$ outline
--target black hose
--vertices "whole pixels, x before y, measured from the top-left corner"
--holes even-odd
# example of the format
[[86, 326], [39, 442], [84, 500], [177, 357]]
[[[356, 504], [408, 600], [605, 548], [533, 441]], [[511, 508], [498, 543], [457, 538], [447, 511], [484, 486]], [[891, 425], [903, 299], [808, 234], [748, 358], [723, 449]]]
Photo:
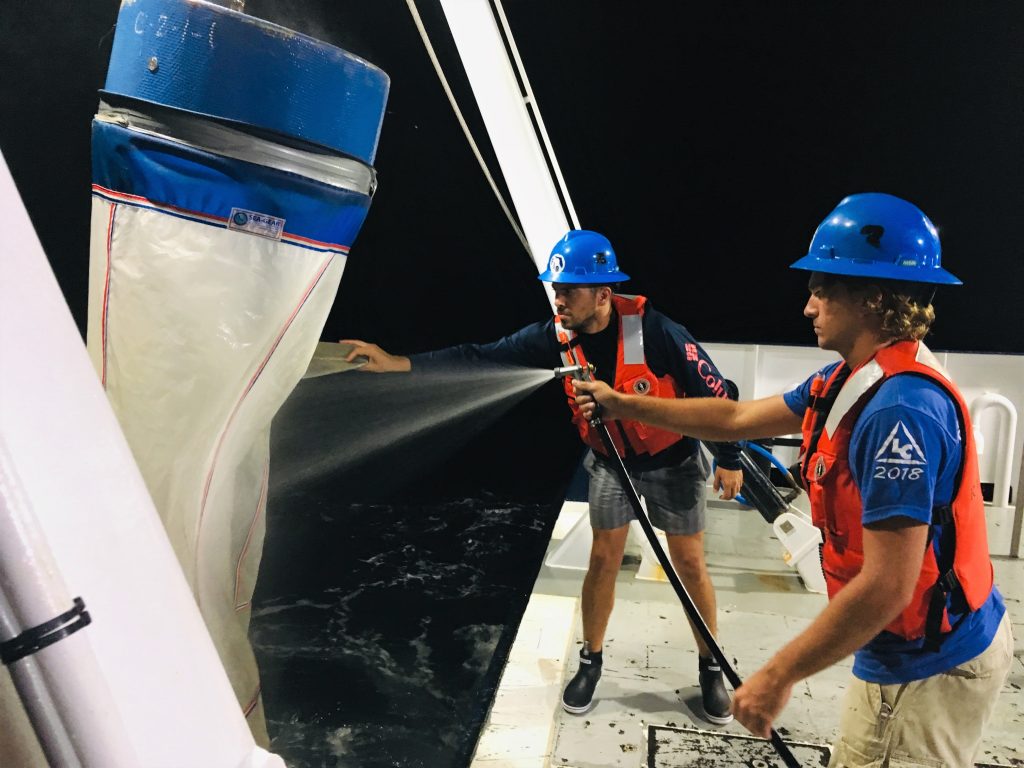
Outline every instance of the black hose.
[[[790, 500], [782, 496], [776, 487], [756, 463], [752, 457], [748, 448], [742, 447], [740, 454], [740, 462], [743, 473], [743, 482], [741, 493], [749, 504], [757, 509], [766, 522], [772, 524], [779, 515], [788, 510]], [[717, 461], [721, 445], [711, 442], [704, 443]]]
[[[692, 624], [697, 630], [705, 644], [715, 657], [734, 690], [742, 686], [742, 681], [728, 660], [675, 571], [669, 558], [661, 546], [654, 529], [641, 504], [640, 497], [632, 483], [625, 466], [615, 447], [607, 427], [596, 410], [590, 425], [597, 429], [607, 452], [614, 465], [635, 515], [669, 581], [681, 602]], [[788, 768], [800, 768], [800, 765], [773, 727], [770, 734], [770, 742]], [[762, 480], [778, 494], [761, 471], [747, 456], [747, 460]], [[759, 483], [757, 493], [765, 495], [763, 485]], [[744, 468], [745, 476], [747, 471], [745, 463]]]

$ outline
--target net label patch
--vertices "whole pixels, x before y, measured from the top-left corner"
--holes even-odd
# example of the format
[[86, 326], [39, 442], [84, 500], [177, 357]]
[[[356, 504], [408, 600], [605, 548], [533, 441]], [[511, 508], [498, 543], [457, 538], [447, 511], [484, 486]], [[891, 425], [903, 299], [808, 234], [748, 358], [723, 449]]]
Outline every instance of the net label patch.
[[261, 213], [233, 207], [228, 222], [228, 228], [233, 230], [240, 231], [275, 240], [280, 240], [284, 231], [285, 219], [276, 217]]

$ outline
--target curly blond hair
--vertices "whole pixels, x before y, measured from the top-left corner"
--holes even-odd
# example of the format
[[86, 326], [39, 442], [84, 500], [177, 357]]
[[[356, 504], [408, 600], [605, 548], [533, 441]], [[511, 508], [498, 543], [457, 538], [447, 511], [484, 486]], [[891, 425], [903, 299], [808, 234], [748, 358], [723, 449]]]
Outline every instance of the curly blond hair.
[[864, 299], [864, 304], [867, 309], [881, 318], [881, 332], [889, 340], [897, 341], [910, 340], [921, 340], [928, 334], [935, 319], [935, 311], [930, 301], [910, 293], [880, 285], [880, 293]]
[[935, 311], [932, 302], [934, 291], [932, 286], [909, 282], [890, 280], [873, 280], [866, 278], [839, 277], [835, 276], [832, 281], [843, 283], [859, 300], [864, 308], [879, 318], [881, 323], [880, 330], [886, 341], [908, 341], [921, 340], [928, 334], [935, 319]]

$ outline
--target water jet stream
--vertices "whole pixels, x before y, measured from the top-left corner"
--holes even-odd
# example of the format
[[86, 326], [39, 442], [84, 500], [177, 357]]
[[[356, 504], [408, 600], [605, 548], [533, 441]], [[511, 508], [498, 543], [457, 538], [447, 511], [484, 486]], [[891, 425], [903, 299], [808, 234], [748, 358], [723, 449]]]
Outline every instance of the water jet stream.
[[[542, 385], [553, 380], [551, 370], [489, 364], [419, 372], [371, 375], [357, 371], [304, 378], [275, 417], [271, 432], [272, 484], [276, 492], [332, 475], [350, 473], [361, 464], [386, 452], [401, 449], [402, 461], [390, 465], [387, 482], [396, 486], [429, 464], [435, 463], [477, 434]], [[408, 459], [414, 446], [418, 448], [415, 459]]]

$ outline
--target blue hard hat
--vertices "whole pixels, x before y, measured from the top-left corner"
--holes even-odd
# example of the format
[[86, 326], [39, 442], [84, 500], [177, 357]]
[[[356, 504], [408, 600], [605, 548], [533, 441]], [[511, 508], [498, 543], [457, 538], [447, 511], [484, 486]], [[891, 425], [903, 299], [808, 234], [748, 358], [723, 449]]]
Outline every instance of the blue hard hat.
[[817, 228], [807, 255], [792, 264], [793, 268], [840, 275], [870, 277], [924, 283], [959, 285], [963, 282], [941, 267], [941, 245], [936, 227], [919, 208], [903, 199], [885, 193], [863, 193], [845, 197]]
[[608, 239], [599, 233], [587, 230], [571, 230], [554, 246], [549, 257], [547, 270], [538, 276], [541, 281], [556, 283], [595, 284], [614, 284], [628, 280], [629, 276], [619, 271], [615, 253]]

